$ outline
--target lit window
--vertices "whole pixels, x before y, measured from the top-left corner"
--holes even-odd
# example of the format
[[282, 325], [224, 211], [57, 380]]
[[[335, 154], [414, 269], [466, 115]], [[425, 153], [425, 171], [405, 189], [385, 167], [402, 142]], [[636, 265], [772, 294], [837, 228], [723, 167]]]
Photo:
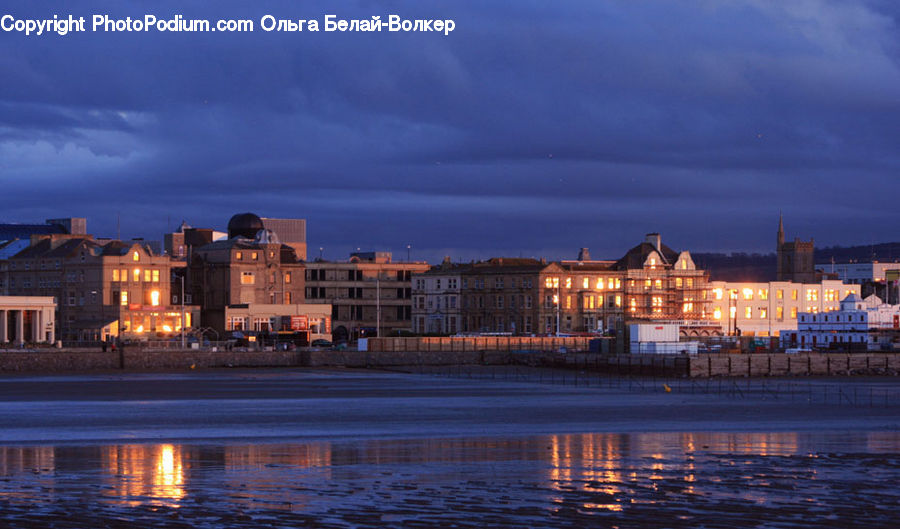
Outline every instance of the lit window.
[[552, 297], [552, 301], [553, 305], [558, 305], [559, 303], [559, 296], [557, 295], [553, 295]]
[[752, 308], [750, 307], [745, 307], [745, 318], [748, 319], [752, 319]]
[[160, 278], [159, 271], [160, 270], [152, 270], [152, 282], [156, 282], [158, 283]]
[[598, 278], [596, 282], [596, 289], [598, 290], [602, 290], [604, 287], [604, 282], [602, 278]]
[[572, 296], [566, 296], [566, 309], [571, 309], [572, 307]]
[[286, 272], [284, 276], [284, 282], [288, 284], [292, 283], [291, 282], [291, 272]]
[[133, 261], [137, 262], [138, 261], [140, 260], [139, 252], [138, 251], [134, 251], [132, 257]]
[[616, 295], [615, 298], [615, 306], [619, 308], [623, 307], [622, 306], [622, 299], [621, 295]]
[[160, 292], [156, 290], [150, 292], [151, 304], [153, 306], [159, 306], [160, 296]]
[[552, 284], [553, 288], [558, 288], [559, 286], [559, 277], [553, 277], [552, 280]]
[[588, 289], [590, 286], [590, 280], [588, 277], [584, 277], [586, 278], [583, 278], [583, 287], [581, 288]]
[[655, 257], [650, 257], [649, 261], [651, 270], [656, 268], [656, 261]]
[[768, 300], [768, 289], [759, 289], [758, 292], [758, 296], [760, 300]]
[[151, 270], [147, 269], [148, 270], [144, 270], [144, 282], [151, 282], [152, 277], [152, 273]]
[[251, 252], [251, 260], [258, 260], [258, 252]]
[[570, 289], [572, 286], [572, 279], [571, 277], [567, 277], [565, 281], [565, 287], [566, 289]]
[[678, 276], [675, 280], [675, 284], [676, 288], [682, 288], [683, 286], [683, 278], [679, 277]]
[[776, 310], [776, 318], [780, 320], [783, 319], [783, 307], [777, 307]]
[[112, 272], [112, 281], [115, 282], [119, 282], [119, 270], [117, 269], [113, 269]]
[[123, 306], [127, 306], [128, 304], [128, 292], [126, 291], [122, 291], [121, 294], [120, 300], [120, 304]]
[[744, 288], [742, 289], [743, 299], [746, 300], [752, 300], [753, 298], [753, 289], [749, 288]]
[[553, 284], [552, 279], [551, 277], [547, 277], [546, 279], [545, 277], [545, 287], [548, 288], [552, 288]]
[[241, 272], [241, 284], [246, 285], [250, 285], [255, 284], [255, 276], [253, 272]]
[[662, 283], [661, 279], [656, 279], [655, 282], [655, 288], [660, 289], [658, 288], [662, 288]]
[[729, 312], [731, 320], [736, 318], [737, 308], [733, 306], [729, 308]]
[[686, 281], [686, 286], [689, 288], [693, 288], [693, 278], [687, 278]]
[[766, 319], [767, 317], [767, 309], [765, 308], [759, 308], [759, 318], [762, 319]]
[[797, 300], [798, 298], [798, 291], [795, 289], [793, 289], [791, 293], [791, 299], [793, 300]]
[[615, 281], [613, 278], [609, 278], [608, 281], [608, 288], [611, 289], [615, 288]]
[[777, 289], [776, 294], [776, 298], [779, 299], [783, 299], [784, 297], [784, 293], [783, 289]]
[[652, 280], [648, 278], [648, 279], [645, 280], [645, 289], [649, 289], [652, 283]]
[[723, 298], [723, 289], [719, 288], [715, 288], [714, 291], [715, 299], [720, 300], [724, 299]]
[[633, 312], [635, 312], [637, 308], [636, 305], [636, 300], [635, 298], [631, 298], [630, 303], [630, 310]]
[[241, 251], [237, 251], [235, 254], [235, 259], [237, 260], [241, 260], [243, 259], [243, 255]]
[[722, 312], [720, 308], [716, 307], [714, 310], [713, 315], [713, 319], [717, 320], [721, 320], [722, 316]]
[[792, 307], [790, 311], [790, 318], [792, 319], [796, 319], [797, 317], [797, 307]]
[[137, 269], [133, 269], [133, 282], [138, 283], [140, 282], [141, 274], [141, 270], [136, 268]]

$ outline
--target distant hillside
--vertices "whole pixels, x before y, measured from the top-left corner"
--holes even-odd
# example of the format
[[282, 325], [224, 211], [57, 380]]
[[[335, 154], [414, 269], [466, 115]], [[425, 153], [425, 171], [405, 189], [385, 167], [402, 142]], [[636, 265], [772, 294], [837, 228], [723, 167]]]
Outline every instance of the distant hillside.
[[[692, 253], [692, 257], [698, 268], [709, 270], [711, 280], [728, 281], [771, 281], [776, 279], [776, 254], [742, 253]], [[835, 263], [880, 261], [885, 262], [900, 262], [900, 242], [892, 242], [848, 247], [836, 246], [815, 249], [815, 263], [829, 263], [833, 259]]]
[[830, 263], [833, 257], [835, 263], [844, 263], [852, 261], [863, 262], [870, 262], [874, 260], [882, 262], [893, 262], [900, 261], [900, 242], [892, 242], [890, 243], [882, 243], [871, 245], [865, 245], [846, 247], [837, 246], [822, 248], [816, 248], [815, 255], [816, 263]]

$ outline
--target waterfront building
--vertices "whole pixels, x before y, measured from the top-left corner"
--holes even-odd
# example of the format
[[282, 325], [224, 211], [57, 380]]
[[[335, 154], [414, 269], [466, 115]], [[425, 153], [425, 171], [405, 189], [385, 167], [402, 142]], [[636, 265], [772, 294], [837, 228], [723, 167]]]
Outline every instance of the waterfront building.
[[[32, 244], [0, 262], [5, 292], [11, 295], [38, 296], [50, 297], [56, 301], [56, 337], [65, 341], [97, 341], [120, 337], [136, 339], [160, 338], [179, 334], [182, 326], [181, 307], [170, 304], [172, 271], [178, 264], [138, 243], [127, 244], [121, 241], [97, 241], [89, 235], [50, 234], [32, 236]], [[186, 329], [196, 322], [198, 307], [186, 306], [184, 320]]]
[[765, 337], [778, 336], [783, 332], [797, 329], [798, 315], [803, 312], [814, 313], [828, 313], [840, 309], [840, 300], [850, 294], [860, 295], [860, 285], [848, 285], [838, 280], [823, 280], [817, 283], [799, 283], [783, 281], [765, 282], [736, 282], [710, 281], [708, 291], [704, 293], [707, 303], [706, 318], [721, 326], [724, 334]]
[[854, 291], [841, 300], [839, 309], [828, 313], [802, 312], [798, 315], [797, 329], [785, 333], [781, 341], [785, 347], [877, 350], [886, 347], [892, 347], [900, 332], [900, 306], [884, 304], [877, 296], [871, 295], [863, 300]]
[[385, 336], [412, 332], [412, 276], [430, 270], [426, 262], [394, 262], [390, 252], [358, 252], [351, 254], [347, 261], [331, 261], [319, 260], [306, 262], [306, 302], [312, 304], [329, 304], [332, 308], [332, 322], [333, 336], [336, 341], [350, 340], [379, 334]]
[[[261, 219], [252, 214], [241, 214], [233, 216], [228, 225], [229, 238], [197, 246], [189, 245], [190, 261], [185, 294], [201, 305], [204, 323], [221, 335], [236, 328], [229, 318], [229, 311], [237, 307], [284, 305], [284, 314], [275, 311], [271, 316], [240, 314], [251, 319], [237, 330], [270, 331], [269, 318], [276, 315], [291, 315], [297, 310], [294, 306], [304, 302], [304, 263], [299, 259], [293, 247], [281, 243], [273, 232], [264, 228]], [[209, 237], [200, 237], [205, 242]]]
[[55, 330], [55, 320], [56, 304], [52, 297], [25, 296], [0, 296], [0, 345], [13, 345], [20, 346], [26, 343], [45, 343], [52, 344], [56, 341]]

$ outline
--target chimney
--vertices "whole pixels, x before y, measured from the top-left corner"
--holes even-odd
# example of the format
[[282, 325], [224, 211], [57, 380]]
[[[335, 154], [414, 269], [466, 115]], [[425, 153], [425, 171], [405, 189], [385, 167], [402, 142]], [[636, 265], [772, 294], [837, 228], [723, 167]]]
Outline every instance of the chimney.
[[654, 246], [655, 249], [659, 252], [661, 252], [661, 238], [659, 233], [648, 233], [645, 238], [645, 242], [649, 243]]
[[580, 249], [578, 256], [578, 261], [589, 261], [591, 260], [589, 250], [589, 249], [584, 247]]

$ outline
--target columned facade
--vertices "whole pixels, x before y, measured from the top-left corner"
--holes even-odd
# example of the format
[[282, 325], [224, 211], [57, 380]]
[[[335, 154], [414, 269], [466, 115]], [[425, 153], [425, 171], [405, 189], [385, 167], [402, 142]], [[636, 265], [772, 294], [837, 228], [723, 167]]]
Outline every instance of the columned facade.
[[0, 296], [0, 344], [8, 344], [16, 346], [20, 346], [26, 343], [54, 343], [56, 338], [55, 323], [55, 314], [56, 306], [52, 297], [4, 296]]

